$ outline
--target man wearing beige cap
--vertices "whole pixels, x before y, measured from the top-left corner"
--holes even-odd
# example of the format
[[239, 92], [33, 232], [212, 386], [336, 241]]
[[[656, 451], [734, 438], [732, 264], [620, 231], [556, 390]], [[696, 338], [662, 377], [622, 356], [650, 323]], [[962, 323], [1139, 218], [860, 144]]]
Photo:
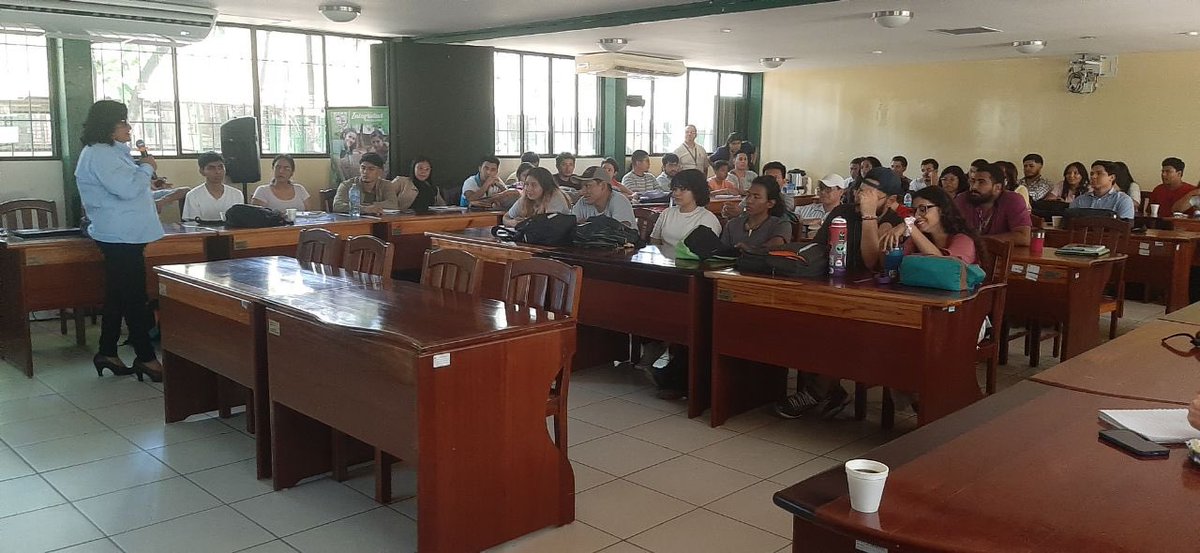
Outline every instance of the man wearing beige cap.
[[818, 202], [796, 208], [796, 213], [802, 225], [821, 225], [828, 213], [842, 203], [842, 197], [847, 185], [846, 179], [835, 173], [830, 173], [818, 181]]

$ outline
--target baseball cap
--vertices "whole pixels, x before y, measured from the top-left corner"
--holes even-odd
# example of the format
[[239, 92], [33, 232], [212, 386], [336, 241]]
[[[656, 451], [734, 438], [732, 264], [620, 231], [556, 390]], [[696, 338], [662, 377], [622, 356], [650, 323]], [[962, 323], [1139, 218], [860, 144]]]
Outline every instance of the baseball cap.
[[[903, 188], [899, 177], [888, 167], [877, 167], [872, 169], [864, 176], [864, 184], [875, 187], [886, 195], [891, 196], [900, 196], [903, 192]], [[879, 184], [865, 182], [868, 180], [874, 181]]]
[[835, 173], [830, 173], [819, 180], [820, 183], [831, 188], [846, 188], [846, 180], [841, 176]]

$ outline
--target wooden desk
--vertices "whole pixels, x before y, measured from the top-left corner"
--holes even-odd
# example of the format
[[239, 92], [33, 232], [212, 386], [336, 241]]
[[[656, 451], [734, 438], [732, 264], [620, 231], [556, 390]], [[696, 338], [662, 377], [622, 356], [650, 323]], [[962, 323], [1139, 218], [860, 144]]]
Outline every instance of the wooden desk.
[[1162, 338], [1179, 333], [1195, 335], [1200, 326], [1166, 321], [1155, 321], [1141, 326], [1132, 331], [1036, 375], [1031, 380], [1074, 390], [1117, 397], [1188, 405], [1200, 387], [1200, 355], [1193, 350], [1188, 339], [1181, 337], [1171, 340], [1169, 344], [1185, 353], [1181, 355], [1168, 349], [1161, 344]]
[[[1188, 286], [1190, 270], [1195, 258], [1196, 245], [1200, 238], [1200, 232], [1169, 230], [1148, 229], [1144, 233], [1130, 234], [1126, 247], [1122, 252], [1128, 256], [1125, 273], [1125, 282], [1151, 286], [1165, 290], [1166, 312], [1171, 312], [1188, 305]], [[1046, 229], [1046, 246], [1061, 247], [1069, 242], [1069, 231], [1058, 229]]]
[[383, 215], [377, 228], [376, 236], [390, 242], [396, 249], [393, 266], [393, 271], [405, 272], [419, 274], [425, 251], [430, 248], [431, 242], [426, 232], [452, 232], [475, 228], [490, 229], [499, 223], [503, 212], [493, 211], [471, 211], [464, 208], [448, 208], [448, 210], [427, 214], [415, 214]]
[[856, 548], [855, 539], [889, 551], [919, 552], [1016, 551], [1029, 553], [1077, 551], [1132, 552], [1195, 552], [1200, 536], [1200, 470], [1185, 461], [1185, 450], [1173, 449], [1168, 460], [1139, 460], [1097, 440], [1099, 408], [1160, 408], [1168, 405], [1081, 393], [1030, 382], [1023, 382], [932, 424], [916, 430], [862, 456], [888, 465], [890, 470], [879, 513], [863, 514], [850, 510], [845, 469], [840, 465], [775, 494], [775, 504], [794, 515], [794, 551], [846, 552], [875, 550]]
[[263, 257], [181, 265], [169, 265], [155, 268], [159, 275], [164, 382], [165, 421], [169, 423], [183, 420], [192, 415], [220, 409], [228, 416], [228, 407], [246, 404], [248, 427], [255, 432], [258, 478], [269, 478], [271, 465], [266, 338], [264, 304], [273, 298], [307, 294], [322, 290], [362, 286], [360, 281], [344, 276], [340, 270], [328, 275], [306, 268], [291, 257]]
[[1164, 315], [1158, 318], [1161, 320], [1179, 322], [1200, 325], [1200, 301], [1181, 309]]
[[[28, 313], [43, 310], [98, 307], [104, 302], [104, 280], [103, 257], [95, 242], [81, 236], [25, 240], [10, 236], [0, 238], [0, 354], [32, 378], [33, 362]], [[152, 298], [157, 296], [157, 276], [148, 268], [161, 264], [202, 261], [206, 258], [206, 239], [216, 233], [207, 229], [191, 228], [172, 223], [163, 225], [165, 237], [147, 245], [144, 253], [147, 267], [147, 292]], [[85, 333], [77, 328], [77, 344], [84, 345]]]
[[[555, 248], [536, 254], [583, 268], [584, 282], [582, 288], [579, 314], [581, 351], [586, 350], [583, 362], [624, 360], [627, 353], [615, 351], [622, 343], [611, 338], [611, 333], [620, 333], [632, 362], [637, 352], [628, 351], [628, 334], [688, 347], [688, 415], [695, 418], [708, 408], [710, 400], [711, 284], [704, 276], [704, 271], [725, 266], [686, 260], [676, 260], [662, 253], [657, 245], [639, 249], [606, 250], [577, 248]], [[610, 333], [584, 331], [590, 327]]]
[[[1115, 262], [1126, 259], [1125, 254], [1112, 254], [1099, 258], [1057, 255], [1055, 248], [1045, 247], [1042, 256], [1031, 256], [1027, 247], [1013, 247], [1008, 285], [1005, 320], [1014, 324], [1028, 323], [1032, 333], [1040, 333], [1040, 328], [1058, 323], [1062, 325], [1062, 341], [1061, 360], [1067, 360], [1099, 344], [1099, 304]], [[1033, 344], [1029, 352], [1032, 366], [1036, 366], [1040, 353], [1040, 341], [1032, 340]], [[1007, 341], [1001, 340], [1002, 360], [1007, 357]]]
[[[719, 426], [730, 416], [786, 396], [786, 367], [920, 394], [919, 423], [924, 424], [963, 408], [981, 397], [975, 369], [976, 342], [984, 317], [991, 310], [994, 294], [1002, 292], [1003, 286], [981, 288], [978, 292], [950, 292], [901, 286], [877, 286], [872, 279], [865, 282], [774, 278], [727, 271], [705, 273], [714, 281], [712, 327], [713, 343], [712, 426]], [[734, 359], [754, 362], [737, 364]]]
[[459, 231], [427, 231], [425, 234], [432, 248], [456, 249], [468, 252], [484, 261], [483, 273], [480, 292], [485, 297], [496, 299], [503, 299], [504, 284], [503, 279], [507, 263], [514, 260], [527, 259], [552, 248], [543, 246], [500, 240], [491, 234], [491, 228], [466, 228]]
[[369, 216], [353, 217], [342, 214], [326, 213], [318, 216], [297, 218], [293, 225], [264, 228], [235, 228], [220, 226], [214, 228], [217, 232], [217, 236], [209, 242], [210, 260], [267, 256], [294, 256], [299, 240], [299, 232], [306, 228], [323, 228], [335, 233], [343, 240], [351, 236], [373, 234], [374, 226], [380, 222], [379, 218]]
[[1200, 219], [1196, 218], [1163, 217], [1161, 220], [1172, 229], [1176, 230], [1200, 232]]
[[336, 430], [417, 466], [419, 551], [476, 552], [549, 525], [564, 525], [574, 520], [574, 480], [564, 435], [556, 445], [547, 434], [546, 406], [549, 387], [560, 369], [568, 368], [575, 343], [575, 321], [545, 312], [399, 281], [392, 290], [340, 289], [279, 298], [267, 310], [267, 343], [273, 430], [273, 477], [277, 488], [294, 486], [300, 479], [330, 470], [330, 428]]

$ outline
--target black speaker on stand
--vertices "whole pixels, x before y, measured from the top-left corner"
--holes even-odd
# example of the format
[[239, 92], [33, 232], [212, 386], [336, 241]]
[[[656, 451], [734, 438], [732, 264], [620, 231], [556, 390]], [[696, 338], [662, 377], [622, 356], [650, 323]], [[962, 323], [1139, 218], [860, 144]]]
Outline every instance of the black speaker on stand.
[[250, 195], [247, 190], [247, 184], [261, 182], [260, 149], [257, 120], [253, 117], [242, 117], [229, 120], [221, 126], [221, 152], [225, 162], [227, 177], [230, 182], [241, 184], [244, 198], [249, 199]]

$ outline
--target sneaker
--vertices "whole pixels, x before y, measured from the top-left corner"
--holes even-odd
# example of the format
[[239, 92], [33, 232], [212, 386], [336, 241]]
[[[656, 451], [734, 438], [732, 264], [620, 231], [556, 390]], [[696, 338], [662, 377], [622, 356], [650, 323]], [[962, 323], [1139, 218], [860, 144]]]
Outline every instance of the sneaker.
[[853, 397], [843, 389], [837, 386], [825, 399], [822, 403], [821, 410], [821, 417], [827, 420], [833, 419], [842, 413], [849, 404], [853, 401]]
[[774, 411], [777, 416], [787, 419], [793, 419], [798, 418], [818, 404], [817, 400], [805, 390], [801, 390], [794, 394], [790, 395], [782, 401], [775, 404]]

